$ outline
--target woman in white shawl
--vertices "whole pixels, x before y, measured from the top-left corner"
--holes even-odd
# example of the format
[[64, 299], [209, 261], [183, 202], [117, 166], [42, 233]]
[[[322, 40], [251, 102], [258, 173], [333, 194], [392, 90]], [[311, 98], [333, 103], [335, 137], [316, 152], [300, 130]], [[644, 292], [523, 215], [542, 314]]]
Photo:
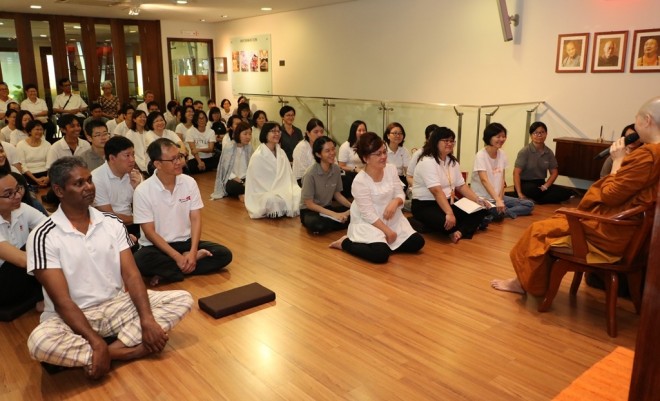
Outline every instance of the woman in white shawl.
[[248, 166], [252, 152], [251, 140], [252, 136], [252, 129], [248, 123], [241, 122], [234, 131], [232, 140], [222, 152], [220, 161], [216, 176], [214, 192], [211, 195], [211, 199], [219, 199], [226, 196], [237, 197], [244, 202], [245, 184], [245, 180]]
[[274, 218], [284, 216], [293, 217], [299, 215], [299, 206], [301, 195], [301, 189], [297, 184], [287, 156], [280, 146], [281, 130], [279, 124], [272, 122], [267, 122], [262, 128], [260, 135], [261, 144], [255, 151], [250, 160], [246, 176], [245, 191], [245, 203], [249, 216], [254, 219], [266, 217]]

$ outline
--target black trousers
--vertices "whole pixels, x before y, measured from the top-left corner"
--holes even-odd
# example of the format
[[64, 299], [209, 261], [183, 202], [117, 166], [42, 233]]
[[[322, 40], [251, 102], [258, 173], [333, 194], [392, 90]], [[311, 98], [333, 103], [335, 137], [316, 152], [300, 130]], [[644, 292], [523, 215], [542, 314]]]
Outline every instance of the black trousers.
[[21, 268], [5, 261], [0, 268], [0, 307], [9, 306], [19, 304], [32, 299], [36, 301], [44, 299], [41, 285], [34, 276], [28, 275], [25, 268]]
[[215, 154], [211, 157], [202, 159], [205, 165], [205, 170], [200, 170], [198, 166], [198, 162], [195, 158], [188, 160], [187, 165], [189, 174], [196, 174], [214, 170], [217, 168], [219, 160], [219, 154]]
[[[174, 260], [155, 246], [146, 246], [139, 249], [134, 255], [137, 266], [143, 276], [150, 277], [157, 276], [161, 277], [163, 282], [173, 282], [182, 281], [185, 275], [179, 268]], [[197, 262], [196, 269], [189, 275], [196, 275], [207, 274], [219, 271], [230, 263], [232, 259], [232, 254], [229, 249], [221, 245], [207, 241], [200, 241], [198, 249], [204, 249], [210, 251], [213, 255], [202, 259]], [[188, 252], [191, 247], [191, 240], [180, 242], [169, 243], [170, 246], [180, 253]]]
[[435, 200], [424, 200], [412, 199], [411, 210], [414, 218], [420, 222], [430, 231], [437, 231], [450, 234], [459, 230], [463, 239], [470, 239], [474, 234], [482, 222], [489, 212], [486, 210], [480, 210], [470, 214], [465, 213], [464, 211], [454, 205], [451, 206], [456, 219], [456, 225], [449, 230], [445, 230], [444, 226], [446, 219], [446, 214], [440, 207]]
[[560, 203], [567, 200], [571, 197], [572, 193], [569, 189], [561, 187], [552, 184], [546, 191], [541, 191], [540, 186], [544, 184], [545, 180], [540, 179], [538, 180], [525, 180], [521, 181], [521, 189], [524, 195], [539, 204], [551, 204]]
[[225, 186], [225, 190], [226, 190], [228, 196], [234, 197], [238, 197], [239, 195], [243, 195], [245, 192], [245, 186], [244, 182], [238, 182], [232, 179], [228, 180]]
[[343, 191], [342, 189], [342, 195], [347, 198], [353, 198], [351, 190], [352, 188], [352, 184], [357, 174], [358, 173], [350, 172], [346, 172], [345, 175], [341, 175]]
[[361, 243], [353, 242], [347, 238], [341, 244], [342, 249], [353, 255], [373, 263], [380, 264], [386, 263], [392, 253], [414, 253], [419, 251], [425, 244], [424, 238], [418, 233], [414, 233], [403, 243], [395, 250], [393, 252], [385, 242]]
[[[317, 234], [347, 229], [348, 225], [348, 219], [344, 224], [322, 216], [317, 212], [306, 209], [300, 209], [300, 217], [302, 225], [312, 233]], [[344, 212], [349, 209], [344, 206], [335, 206], [329, 205], [324, 207], [327, 209], [337, 212]]]

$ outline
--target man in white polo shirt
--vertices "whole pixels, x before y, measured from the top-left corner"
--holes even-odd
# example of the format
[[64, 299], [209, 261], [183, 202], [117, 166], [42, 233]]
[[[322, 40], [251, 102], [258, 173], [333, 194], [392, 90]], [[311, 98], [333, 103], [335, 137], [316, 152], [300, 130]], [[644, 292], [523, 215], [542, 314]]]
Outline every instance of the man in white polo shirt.
[[135, 189], [133, 206], [134, 223], [141, 225], [142, 236], [139, 241], [141, 248], [135, 255], [137, 265], [143, 276], [151, 277], [151, 285], [156, 285], [161, 281], [171, 282], [183, 280], [185, 275], [217, 272], [231, 262], [232, 255], [229, 249], [219, 244], [200, 240], [201, 232], [201, 211], [203, 204], [198, 186], [194, 179], [181, 173], [186, 163], [177, 144], [169, 139], [161, 138], [151, 143], [148, 147], [147, 152], [156, 169], [155, 173]]
[[122, 220], [130, 233], [136, 236], [140, 235], [139, 225], [133, 223], [133, 212], [132, 208], [134, 191], [138, 184], [142, 182], [142, 175], [135, 167], [135, 155], [133, 143], [126, 137], [116, 136], [109, 139], [105, 144], [104, 149], [106, 162], [91, 172], [96, 188], [96, 196], [93, 204], [98, 210], [115, 214]]
[[85, 116], [83, 113], [86, 111], [88, 106], [80, 95], [72, 93], [72, 85], [69, 78], [62, 78], [57, 82], [63, 92], [58, 95], [53, 103], [53, 112], [63, 115], [68, 114], [73, 114], [78, 118], [82, 127]]
[[167, 332], [181, 320], [192, 308], [192, 297], [187, 291], [171, 291], [147, 292], [130, 250], [131, 242], [124, 226], [117, 217], [109, 213], [103, 213], [91, 207], [95, 194], [95, 188], [90, 171], [82, 160], [74, 157], [66, 157], [54, 162], [49, 171], [49, 177], [54, 191], [61, 202], [57, 211], [29, 234], [27, 246], [27, 269], [44, 287], [45, 308], [38, 325], [28, 338], [28, 348], [32, 358], [53, 365], [71, 367], [83, 367], [90, 378], [100, 378], [109, 371], [111, 360], [131, 360], [162, 351], [168, 340]]

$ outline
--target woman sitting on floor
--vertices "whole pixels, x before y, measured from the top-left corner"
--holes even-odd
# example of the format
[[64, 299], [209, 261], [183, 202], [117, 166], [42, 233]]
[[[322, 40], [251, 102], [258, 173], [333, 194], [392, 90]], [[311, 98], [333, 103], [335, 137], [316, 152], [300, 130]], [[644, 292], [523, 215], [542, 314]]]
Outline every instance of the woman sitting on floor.
[[216, 139], [215, 133], [207, 125], [208, 120], [206, 114], [203, 110], [195, 110], [193, 117], [193, 125], [186, 133], [185, 141], [190, 149], [190, 155], [187, 164], [190, 174], [195, 174], [216, 169], [219, 160], [219, 156], [215, 154], [214, 150]]
[[486, 199], [495, 206], [489, 210], [493, 220], [501, 220], [505, 215], [513, 219], [519, 216], [530, 215], [535, 205], [531, 200], [514, 198], [504, 195], [505, 181], [505, 170], [508, 166], [508, 160], [502, 148], [507, 138], [507, 129], [499, 123], [491, 123], [484, 129], [483, 140], [486, 146], [476, 154], [472, 177], [471, 188], [478, 196]]
[[360, 120], [355, 120], [351, 126], [349, 132], [348, 140], [341, 144], [338, 153], [338, 166], [344, 171], [344, 175], [342, 176], [343, 188], [343, 193], [346, 198], [352, 197], [351, 190], [353, 181], [356, 176], [364, 167], [364, 165], [356, 151], [356, 147], [357, 141], [363, 134], [367, 132], [367, 127], [366, 123]]
[[325, 128], [323, 122], [316, 118], [311, 118], [307, 124], [304, 139], [297, 144], [293, 152], [293, 162], [292, 167], [294, 175], [300, 187], [302, 187], [302, 180], [303, 176], [310, 166], [314, 165], [315, 161], [315, 157], [312, 151], [314, 142], [319, 138], [325, 135]]
[[[610, 216], [635, 207], [649, 205], [656, 201], [660, 176], [660, 97], [656, 97], [643, 104], [636, 117], [635, 127], [643, 145], [630, 154], [626, 154], [625, 138], [621, 138], [611, 145], [610, 151], [613, 161], [612, 172], [591, 185], [576, 209], [604, 216]], [[551, 246], [560, 247], [570, 247], [570, 240], [568, 222], [564, 215], [556, 215], [551, 218], [535, 222], [525, 232], [510, 252], [511, 261], [517, 277], [504, 280], [492, 280], [491, 285], [498, 290], [521, 293], [527, 292], [535, 296], [542, 296], [546, 293], [549, 282], [550, 270], [548, 251]], [[587, 259], [590, 263], [613, 263], [621, 259], [635, 228], [608, 225], [594, 220], [582, 220], [582, 224], [589, 247]]]
[[[557, 161], [553, 153], [545, 144], [547, 133], [547, 126], [541, 122], [536, 122], [530, 125], [529, 132], [531, 139], [531, 143], [520, 150], [517, 156], [513, 173], [515, 190], [519, 199], [529, 198], [538, 204], [559, 203], [568, 200], [572, 194], [570, 190], [553, 185], [559, 174]], [[548, 171], [550, 175], [546, 181]]]
[[45, 188], [49, 186], [48, 170], [46, 166], [46, 160], [51, 144], [44, 139], [45, 131], [43, 124], [38, 120], [31, 120], [24, 129], [29, 136], [18, 143], [16, 147], [19, 154], [19, 158], [24, 175], [30, 184], [41, 188]]
[[455, 142], [455, 133], [448, 128], [440, 127], [433, 131], [425, 145], [415, 168], [413, 188], [412, 213], [415, 218], [431, 231], [439, 231], [448, 234], [452, 242], [456, 243], [462, 238], [470, 239], [488, 214], [488, 210], [479, 210], [472, 213], [467, 213], [453, 203], [457, 200], [456, 190], [471, 201], [487, 206], [486, 202], [475, 194], [465, 182], [460, 170], [460, 166], [453, 154]]
[[[348, 225], [349, 211], [351, 204], [341, 193], [342, 189], [341, 171], [335, 162], [336, 144], [332, 139], [326, 136], [322, 136], [315, 140], [312, 146], [313, 156], [316, 162], [305, 173], [302, 179], [302, 198], [300, 214], [302, 225], [315, 235], [326, 232], [345, 229]], [[333, 199], [338, 203], [338, 207], [332, 204]]]
[[352, 191], [354, 198], [350, 211], [350, 222], [347, 235], [330, 244], [330, 247], [344, 250], [351, 254], [373, 263], [385, 263], [392, 252], [403, 252], [414, 253], [420, 250], [425, 244], [423, 237], [414, 230], [402, 212], [405, 195], [395, 166], [387, 164], [387, 147], [381, 138], [372, 131], [362, 135], [357, 142], [357, 153], [366, 167], [355, 176]]
[[272, 122], [267, 122], [262, 128], [260, 135], [261, 144], [255, 151], [250, 160], [246, 176], [245, 189], [245, 205], [250, 217], [256, 219], [265, 217], [274, 218], [285, 216], [292, 217], [299, 215], [299, 209], [301, 192], [293, 175], [287, 155], [280, 147], [279, 142], [282, 134], [279, 124]]
[[222, 152], [219, 165], [216, 176], [214, 191], [211, 195], [211, 199], [219, 199], [226, 196], [237, 197], [244, 202], [245, 186], [245, 181], [248, 165], [253, 151], [251, 146], [252, 132], [250, 124], [241, 121], [237, 126], [233, 139]]

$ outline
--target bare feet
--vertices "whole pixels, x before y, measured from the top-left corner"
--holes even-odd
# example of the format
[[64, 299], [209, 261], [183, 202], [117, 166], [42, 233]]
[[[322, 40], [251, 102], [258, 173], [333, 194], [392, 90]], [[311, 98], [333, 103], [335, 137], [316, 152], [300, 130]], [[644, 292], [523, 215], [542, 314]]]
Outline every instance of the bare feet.
[[333, 242], [329, 245], [329, 248], [332, 248], [341, 250], [342, 248], [341, 246], [343, 241], [348, 237], [345, 235]]
[[521, 294], [525, 294], [525, 290], [522, 287], [518, 279], [514, 277], [509, 279], [495, 279], [490, 282], [491, 285], [494, 289], [502, 291], [517, 293]]
[[238, 196], [239, 200], [244, 203], [245, 201], [245, 195], [242, 194]]
[[35, 306], [36, 311], [39, 312], [43, 312], [45, 307], [44, 302], [45, 301], [38, 301]]
[[146, 347], [141, 343], [133, 347], [126, 347], [121, 341], [117, 340], [108, 346], [108, 350], [111, 360], [130, 360], [140, 358], [150, 354]]
[[160, 276], [156, 275], [150, 279], [149, 285], [152, 286], [156, 286], [158, 285], [161, 278]]
[[208, 257], [213, 256], [211, 252], [205, 249], [201, 249], [197, 251], [196, 260], [198, 261], [206, 257]]
[[453, 243], [458, 243], [459, 241], [462, 237], [462, 233], [460, 231], [456, 231], [449, 235], [450, 239]]

